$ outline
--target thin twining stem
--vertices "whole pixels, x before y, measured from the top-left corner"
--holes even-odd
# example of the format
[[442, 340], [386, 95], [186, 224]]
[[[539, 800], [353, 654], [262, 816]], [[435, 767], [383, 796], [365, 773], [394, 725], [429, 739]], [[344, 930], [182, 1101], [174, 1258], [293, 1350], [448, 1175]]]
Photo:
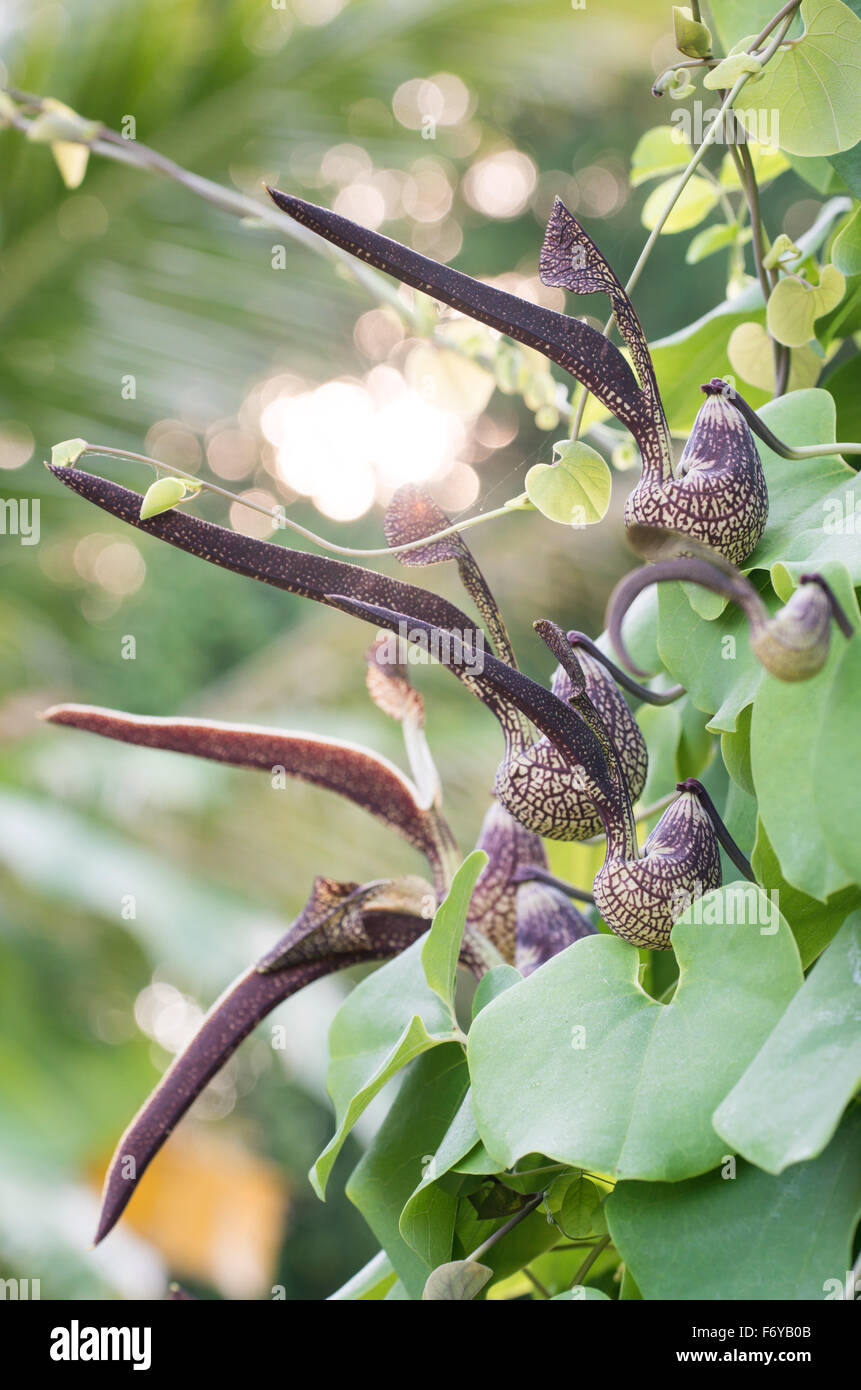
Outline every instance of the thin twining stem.
[[520, 1211], [516, 1213], [497, 1230], [465, 1257], [467, 1262], [479, 1261], [483, 1255], [536, 1209], [543, 1200], [543, 1192], [535, 1195]]
[[846, 442], [820, 443], [803, 446], [791, 446], [777, 438], [761, 419], [757, 413], [735, 389], [728, 393], [728, 397], [752, 430], [772, 451], [789, 460], [797, 460], [834, 454], [861, 454], [861, 442]]
[[[680, 177], [665, 208], [651, 232], [625, 286], [625, 291], [628, 295], [636, 285], [669, 216], [682, 193], [718, 134], [727, 111], [733, 104], [752, 74], [742, 73], [727, 93], [713, 121], [704, 135], [703, 140]], [[792, 0], [755, 39], [749, 52], [753, 53], [771, 32], [783, 16], [788, 16], [779, 34], [761, 57], [762, 67], [766, 65], [777, 51], [801, 0]], [[584, 387], [574, 417], [571, 435], [572, 439], [578, 438], [589, 393]], [[616, 317], [611, 315], [602, 329], [605, 336], [609, 335]]]
[[756, 884], [757, 880], [751, 864], [730, 834], [707, 791], [697, 779], [688, 779], [677, 784], [677, 792], [693, 791], [709, 816], [718, 840], [728, 857], [745, 878]]
[[[293, 240], [350, 268], [353, 273], [378, 300], [386, 302], [410, 323], [415, 316], [406, 301], [371, 267], [355, 264], [352, 257], [331, 246], [321, 246], [318, 240], [275, 207], [185, 169], [156, 150], [136, 140], [131, 140], [100, 123], [98, 133], [93, 140], [80, 139], [94, 154], [125, 166], [163, 175], [219, 210], [245, 220], [249, 219], [277, 228]], [[15, 101], [36, 111], [44, 110], [44, 98], [8, 86], [4, 90]], [[10, 112], [5, 118], [18, 130], [26, 135], [32, 122]], [[74, 136], [63, 137], [74, 143]]]
[[685, 687], [678, 683], [665, 691], [655, 691], [635, 680], [602, 651], [595, 642], [582, 632], [574, 630], [567, 633], [567, 639], [570, 645], [576, 648], [580, 645], [604, 666], [618, 684], [643, 701], [658, 706], [669, 705], [685, 694]]
[[[730, 144], [730, 152], [737, 168], [743, 193], [750, 213], [753, 257], [763, 299], [767, 303], [778, 281], [778, 271], [765, 267], [765, 260], [768, 250], [768, 239], [762, 219], [758, 186], [753, 160], [745, 138], [738, 142], [734, 137]], [[777, 397], [784, 394], [788, 381], [791, 360], [790, 349], [771, 336], [775, 385], [773, 395]], [[734, 136], [739, 124], [733, 112], [734, 126]]]
[[[206, 490], [267, 516], [278, 527], [287, 527], [328, 552], [355, 557], [375, 557], [394, 556], [417, 549], [418, 543], [414, 540], [398, 545], [364, 549], [344, 546], [328, 540], [288, 517], [282, 509], [270, 508], [247, 497], [240, 496], [178, 467], [132, 451], [96, 444], [88, 444], [79, 455], [92, 454], [125, 459], [146, 464], [158, 470], [190, 482], [196, 490]], [[532, 505], [525, 494], [500, 507], [461, 521], [421, 539], [421, 545], [441, 540], [516, 510], [531, 509]], [[194, 500], [191, 495], [184, 500]]]
[[[240, 218], [246, 224], [258, 223], [276, 228], [304, 246], [344, 267], [349, 267], [352, 274], [376, 300], [391, 307], [411, 329], [493, 372], [495, 363], [490, 355], [466, 350], [437, 327], [428, 332], [419, 310], [379, 273], [333, 243], [321, 238], [284, 213], [273, 203], [265, 203], [191, 172], [148, 146], [101, 125], [96, 139], [80, 141], [94, 154], [127, 167], [163, 175], [219, 210]], [[38, 112], [44, 109], [44, 98], [10, 87], [0, 89], [20, 105]], [[4, 120], [26, 136], [33, 122], [18, 112], [4, 112]], [[567, 399], [555, 402], [561, 416], [569, 418], [573, 409]]]
[[[595, 901], [593, 895], [587, 891], [577, 887], [562, 879], [540, 866], [532, 864], [522, 866], [515, 871], [512, 882], [521, 883], [536, 881], [545, 884], [556, 889], [572, 899], [593, 905]], [[595, 837], [602, 840], [604, 837]]]
[[581, 1285], [586, 1276], [598, 1257], [612, 1242], [609, 1234], [596, 1243], [576, 1273], [571, 1284], [572, 1289]]

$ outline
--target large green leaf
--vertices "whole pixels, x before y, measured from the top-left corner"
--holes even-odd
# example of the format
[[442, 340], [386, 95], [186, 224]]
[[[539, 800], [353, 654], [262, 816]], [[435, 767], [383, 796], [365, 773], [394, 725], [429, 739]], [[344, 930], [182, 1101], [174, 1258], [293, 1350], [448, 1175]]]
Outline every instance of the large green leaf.
[[861, 888], [855, 885], [831, 896], [823, 903], [796, 888], [785, 879], [762, 822], [758, 821], [752, 855], [752, 863], [758, 882], [771, 894], [776, 894], [783, 914], [790, 924], [798, 946], [803, 969], [807, 969], [834, 937], [848, 914], [861, 906]]
[[859, 692], [861, 688], [861, 639], [857, 635], [841, 652], [830, 688], [824, 699], [821, 721], [812, 756], [814, 810], [833, 858], [853, 883], [861, 884], [861, 836], [858, 832], [858, 797], [857, 772], [861, 764], [861, 724], [857, 718]]
[[802, 980], [798, 954], [788, 927], [753, 885], [736, 884], [706, 895], [672, 931], [682, 980], [670, 1005], [658, 1004], [638, 986], [639, 952], [615, 936], [594, 936], [573, 945], [487, 1007], [472, 1026], [468, 1050], [475, 1117], [485, 1148], [507, 1168], [527, 1152], [540, 1152], [563, 1163], [614, 1175], [675, 1181], [707, 1170], [720, 1161], [725, 1146], [712, 1128], [711, 1115], [762, 1045]]
[[841, 0], [802, 0], [803, 35], [790, 48], [779, 51], [756, 80], [746, 83], [734, 109], [751, 135], [756, 135], [760, 119], [771, 120], [775, 112], [779, 120], [778, 143], [783, 150], [802, 156], [830, 155], [851, 149], [861, 137], [861, 109], [857, 97], [857, 76], [861, 63], [861, 22]]
[[[861, 640], [857, 636], [848, 644], [836, 634], [827, 664], [819, 674], [806, 682], [787, 683], [765, 676], [753, 704], [751, 735], [752, 774], [759, 804], [759, 813], [787, 881], [822, 902], [861, 879], [850, 867], [845, 867], [834, 851], [839, 847], [845, 849], [848, 863], [858, 852], [852, 840], [852, 810], [857, 807], [857, 751], [859, 734], [857, 719], [857, 650]], [[825, 737], [829, 761], [822, 765], [819, 738]], [[832, 825], [848, 807], [850, 823]]]
[[852, 1234], [861, 1210], [861, 1107], [854, 1108], [823, 1155], [775, 1177], [739, 1159], [731, 1176], [733, 1164], [690, 1181], [671, 1185], [635, 1182], [619, 1184], [607, 1203], [608, 1221], [613, 1240], [646, 1300], [822, 1300], [829, 1291], [828, 1280], [843, 1282], [851, 1263]]
[[730, 1145], [759, 1167], [776, 1174], [789, 1165], [817, 1156], [831, 1139], [845, 1107], [861, 1081], [861, 912], [855, 912], [844, 924], [743, 1076], [714, 1113], [714, 1126]]
[[310, 1181], [322, 1198], [331, 1170], [346, 1137], [371, 1100], [396, 1073], [424, 1051], [456, 1038], [449, 1012], [427, 984], [422, 965], [424, 942], [422, 938], [360, 983], [337, 1012], [330, 1030], [330, 1059], [327, 1086], [335, 1106], [337, 1130], [310, 1172]]
[[411, 1297], [419, 1299], [431, 1268], [450, 1259], [457, 1207], [457, 1194], [462, 1178], [430, 1184], [414, 1209], [410, 1245], [405, 1241], [398, 1226], [401, 1209], [432, 1162], [431, 1156], [447, 1131], [464, 1098], [470, 1081], [461, 1047], [450, 1045], [424, 1053], [410, 1068], [386, 1119], [347, 1183], [347, 1193], [373, 1231]]

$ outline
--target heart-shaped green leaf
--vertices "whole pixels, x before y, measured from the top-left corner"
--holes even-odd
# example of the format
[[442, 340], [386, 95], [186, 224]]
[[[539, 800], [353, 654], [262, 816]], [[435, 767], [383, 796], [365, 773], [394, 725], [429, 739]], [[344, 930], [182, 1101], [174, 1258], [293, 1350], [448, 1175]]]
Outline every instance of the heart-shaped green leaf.
[[705, 24], [693, 18], [692, 10], [688, 7], [673, 6], [674, 35], [677, 48], [687, 56], [695, 58], [707, 56], [711, 52], [712, 42], [710, 31]]
[[811, 286], [793, 274], [781, 279], [770, 296], [767, 308], [767, 323], [770, 334], [779, 342], [791, 347], [802, 347], [814, 336], [815, 320], [834, 309], [841, 300], [845, 291], [845, 278], [833, 263], [822, 267], [819, 285]]
[[675, 171], [684, 169], [692, 154], [692, 149], [679, 130], [671, 125], [660, 125], [647, 130], [637, 143], [631, 157], [631, 186], [635, 187], [654, 178], [663, 177]]
[[731, 1147], [762, 1169], [777, 1174], [791, 1164], [818, 1156], [833, 1136], [844, 1109], [861, 1082], [861, 991], [858, 978], [861, 961], [861, 911], [853, 913], [827, 948], [754, 1060], [714, 1114], [714, 1126]]
[[186, 498], [195, 494], [199, 489], [176, 477], [163, 477], [151, 484], [141, 502], [140, 513], [141, 520], [145, 520], [171, 509]]
[[718, 1164], [726, 1146], [713, 1129], [710, 1116], [752, 1060], [802, 981], [798, 954], [789, 929], [755, 885], [736, 884], [706, 895], [672, 931], [682, 981], [670, 1005], [657, 1004], [638, 985], [639, 953], [617, 937], [599, 935], [574, 944], [488, 1006], [472, 1025], [468, 1050], [476, 1124], [487, 1150], [506, 1168], [532, 1150], [569, 1165], [624, 1177], [646, 1177], [674, 1182]]
[[554, 1180], [547, 1192], [545, 1202], [546, 1207], [564, 1237], [573, 1240], [586, 1238], [601, 1231], [605, 1224], [600, 1213], [601, 1196], [595, 1183], [581, 1173], [564, 1175]]
[[619, 1184], [606, 1203], [612, 1239], [646, 1300], [821, 1300], [848, 1296], [840, 1292], [851, 1263], [852, 1236], [861, 1210], [861, 1165], [857, 1162], [861, 1134], [861, 1107], [854, 1107], [823, 1155], [774, 1177], [742, 1161], [726, 1162], [718, 1171], [678, 1184], [632, 1182]]
[[[762, 62], [757, 56], [743, 52], [730, 55], [707, 73], [703, 81], [704, 88], [710, 90], [730, 89], [744, 73], [753, 76], [760, 73], [762, 69]], [[745, 98], [747, 89], [748, 84], [745, 85]]]
[[612, 487], [612, 479], [608, 465], [599, 453], [581, 441], [564, 440], [556, 444], [554, 450], [558, 456], [555, 464], [536, 464], [528, 471], [525, 481], [526, 492], [533, 505], [549, 519], [558, 523], [581, 527], [600, 521], [608, 511]]
[[88, 447], [87, 442], [79, 437], [58, 443], [52, 447], [51, 456], [52, 466], [72, 466], [76, 464]]
[[[771, 340], [763, 326], [755, 322], [746, 322], [736, 326], [729, 338], [727, 346], [728, 357], [733, 370], [741, 380], [765, 391], [773, 391], [775, 382], [773, 349]], [[788, 391], [798, 391], [815, 385], [822, 369], [822, 360], [806, 342], [804, 346], [792, 351]]]
[[696, 264], [710, 256], [737, 243], [744, 244], [750, 239], [749, 230], [741, 231], [735, 223], [719, 223], [704, 229], [693, 238], [688, 247], [685, 258], [687, 264]]
[[[842, 0], [802, 0], [801, 11], [805, 32], [792, 46], [781, 50], [768, 64], [758, 79], [746, 84], [738, 100], [737, 114], [748, 131], [755, 136], [763, 119], [772, 123], [777, 116], [776, 142], [788, 153], [803, 156], [824, 156], [851, 149], [861, 138], [861, 108], [857, 96], [857, 76], [861, 63], [861, 21]], [[714, 69], [705, 85], [712, 85], [720, 69]]]
[[440, 1301], [472, 1301], [493, 1276], [493, 1271], [486, 1266], [475, 1261], [463, 1260], [448, 1263], [440, 1266], [432, 1272], [426, 1283], [422, 1296], [423, 1300]]

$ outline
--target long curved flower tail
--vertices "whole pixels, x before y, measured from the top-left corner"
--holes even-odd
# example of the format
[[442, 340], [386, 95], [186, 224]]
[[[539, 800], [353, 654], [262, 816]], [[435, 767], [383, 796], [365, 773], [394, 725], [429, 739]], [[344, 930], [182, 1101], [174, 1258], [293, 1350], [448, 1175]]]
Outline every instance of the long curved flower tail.
[[364, 567], [246, 536], [178, 510], [170, 510], [143, 522], [139, 516], [142, 495], [102, 477], [67, 465], [45, 464], [49, 471], [68, 488], [139, 530], [220, 567], [317, 602], [326, 603], [328, 593], [344, 593], [368, 602], [379, 602], [399, 610], [407, 619], [414, 616], [452, 628], [474, 628], [474, 623], [461, 609], [433, 592]]
[[[432, 650], [446, 652], [445, 664], [458, 678], [477, 687], [486, 703], [493, 699], [509, 716], [512, 710], [521, 712], [549, 739], [582, 775], [598, 810], [616, 800], [612, 781], [599, 741], [580, 715], [546, 688], [488, 653], [478, 653], [472, 645], [456, 634], [417, 619], [412, 621], [411, 641], [424, 634]], [[331, 594], [328, 599], [332, 604], [369, 622], [396, 632], [403, 620], [402, 614], [343, 595]]]
[[329, 210], [270, 187], [268, 193], [280, 209], [328, 241], [405, 283], [533, 348], [571, 374], [627, 426], [641, 427], [643, 416], [643, 393], [622, 353], [597, 330], [576, 319], [505, 292], [426, 257], [381, 234], [369, 230]]
[[109, 1233], [126, 1207], [147, 1167], [193, 1102], [248, 1035], [278, 1004], [316, 979], [362, 961], [381, 959], [397, 953], [428, 928], [425, 919], [413, 917], [389, 917], [381, 913], [379, 920], [369, 926], [370, 944], [364, 948], [295, 964], [275, 972], [263, 973], [256, 964], [238, 978], [212, 1006], [192, 1040], [173, 1062], [119, 1140], [105, 1178], [96, 1245]]
[[[453, 604], [429, 590], [391, 578], [373, 570], [245, 536], [179, 511], [168, 511], [146, 521], [139, 519], [141, 495], [103, 478], [66, 465], [47, 465], [49, 471], [70, 489], [143, 532], [226, 569], [320, 603], [332, 604], [331, 594], [342, 594], [363, 603], [377, 604], [398, 612], [402, 624], [421, 619], [436, 627], [468, 633], [476, 633], [475, 621]], [[505, 728], [507, 720], [513, 737], [519, 737], [522, 728], [507, 704], [498, 700], [487, 687], [481, 697]]]
[[283, 774], [336, 793], [357, 804], [424, 853], [436, 873], [441, 873], [455, 846], [443, 818], [423, 804], [416, 786], [393, 764], [376, 753], [349, 742], [307, 734], [200, 719], [145, 717], [93, 706], [70, 704], [51, 707], [41, 717], [48, 722], [68, 726], [126, 743], [191, 755], [236, 766]]
[[561, 287], [579, 295], [601, 292], [609, 298], [616, 323], [628, 347], [640, 382], [642, 394], [651, 411], [655, 428], [662, 433], [667, 450], [671, 451], [671, 442], [647, 339], [625, 288], [597, 246], [557, 196], [548, 222], [539, 259], [539, 276], [544, 285]]
[[[512, 645], [497, 603], [472, 552], [460, 534], [454, 534], [399, 554], [400, 563], [410, 566], [422, 566], [451, 561], [456, 562], [461, 583], [474, 602], [493, 641], [498, 656], [512, 666], [517, 665]], [[446, 529], [453, 524], [451, 520], [426, 491], [414, 484], [406, 484], [396, 491], [385, 513], [384, 524], [387, 541], [391, 547], [399, 546]]]

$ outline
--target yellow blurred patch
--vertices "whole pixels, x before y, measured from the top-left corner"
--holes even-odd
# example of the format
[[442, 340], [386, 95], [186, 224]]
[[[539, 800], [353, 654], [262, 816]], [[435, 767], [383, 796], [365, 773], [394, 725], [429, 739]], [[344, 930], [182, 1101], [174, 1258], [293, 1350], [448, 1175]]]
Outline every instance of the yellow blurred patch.
[[237, 1140], [213, 1134], [206, 1126], [186, 1123], [181, 1131], [171, 1137], [149, 1167], [123, 1219], [162, 1254], [172, 1274], [208, 1283], [229, 1299], [251, 1299], [270, 1294], [289, 1207], [289, 1185], [279, 1167], [253, 1154]]

